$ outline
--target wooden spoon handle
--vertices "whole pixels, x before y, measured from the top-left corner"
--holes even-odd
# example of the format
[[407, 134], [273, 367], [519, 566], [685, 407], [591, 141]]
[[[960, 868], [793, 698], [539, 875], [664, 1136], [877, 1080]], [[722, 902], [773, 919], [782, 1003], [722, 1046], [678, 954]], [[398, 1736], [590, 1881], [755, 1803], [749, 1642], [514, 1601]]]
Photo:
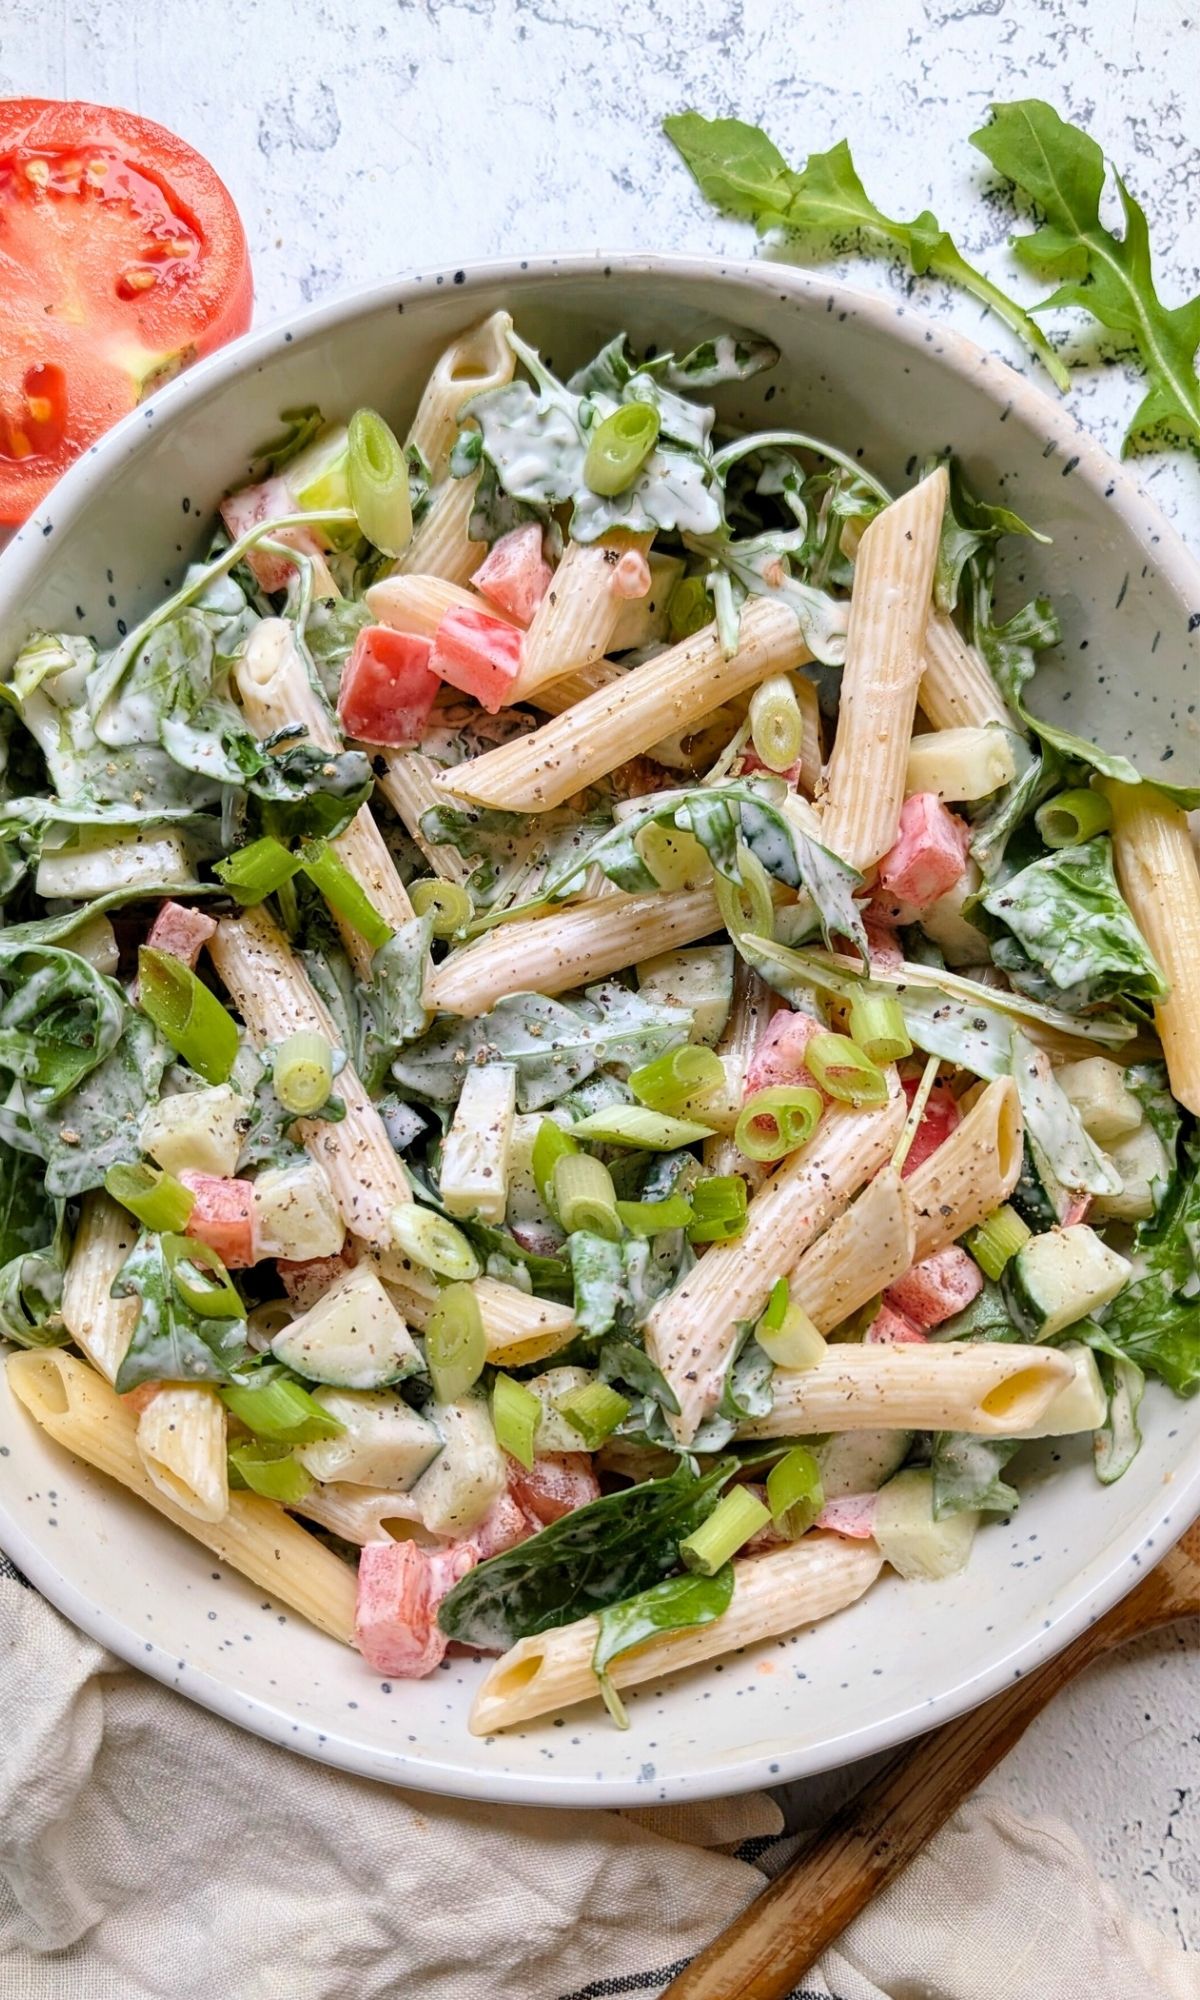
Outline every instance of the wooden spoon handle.
[[824, 1950], [887, 1882], [900, 1872], [1003, 1757], [1059, 1689], [1115, 1642], [1178, 1614], [1180, 1607], [1167, 1594], [1167, 1578], [1157, 1570], [1120, 1604], [1055, 1657], [982, 1706], [906, 1748], [832, 1818], [793, 1864], [666, 1988], [660, 2000], [783, 2000]]

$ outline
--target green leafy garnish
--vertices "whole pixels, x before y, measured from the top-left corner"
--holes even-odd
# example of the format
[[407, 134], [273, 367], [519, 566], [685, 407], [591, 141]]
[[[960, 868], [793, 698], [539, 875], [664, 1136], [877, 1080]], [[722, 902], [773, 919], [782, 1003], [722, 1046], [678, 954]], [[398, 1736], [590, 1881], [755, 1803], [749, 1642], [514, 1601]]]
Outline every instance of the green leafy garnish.
[[735, 119], [710, 120], [690, 111], [664, 120], [664, 129], [709, 201], [723, 212], [754, 222], [761, 234], [775, 228], [833, 243], [839, 250], [863, 238], [885, 243], [906, 258], [916, 276], [932, 275], [959, 285], [993, 311], [1043, 363], [1060, 389], [1068, 387], [1068, 373], [1044, 334], [1026, 311], [965, 260], [931, 211], [925, 209], [910, 224], [889, 218], [868, 198], [844, 139], [825, 153], [812, 153], [802, 171], [791, 170], [771, 140], [758, 128]]
[[726, 1563], [711, 1576], [685, 1575], [668, 1578], [633, 1597], [603, 1609], [598, 1618], [599, 1629], [591, 1663], [611, 1719], [622, 1729], [629, 1727], [628, 1715], [607, 1670], [614, 1660], [635, 1647], [663, 1633], [701, 1627], [715, 1621], [728, 1609], [735, 1588], [733, 1563]]

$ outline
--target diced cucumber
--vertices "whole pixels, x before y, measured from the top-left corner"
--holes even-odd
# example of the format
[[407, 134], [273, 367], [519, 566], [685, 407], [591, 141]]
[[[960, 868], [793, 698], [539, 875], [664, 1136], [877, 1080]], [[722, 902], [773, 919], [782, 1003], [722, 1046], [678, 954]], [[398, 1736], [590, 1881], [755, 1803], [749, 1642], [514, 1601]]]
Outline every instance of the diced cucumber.
[[1171, 1181], [1173, 1166], [1164, 1143], [1147, 1121], [1131, 1133], [1105, 1148], [1106, 1156], [1122, 1181], [1121, 1192], [1094, 1197], [1092, 1213], [1101, 1218], [1131, 1221], [1147, 1220], [1154, 1215]]
[[1130, 1262], [1110, 1249], [1087, 1224], [1075, 1224], [1032, 1237], [1012, 1259], [1005, 1276], [1005, 1291], [1017, 1322], [1033, 1339], [1042, 1340], [1104, 1308], [1121, 1291], [1133, 1271]]
[[190, 1171], [226, 1178], [234, 1175], [252, 1107], [249, 1099], [227, 1084], [167, 1095], [147, 1109], [141, 1123], [139, 1139], [141, 1149], [171, 1174]]
[[1093, 1056], [1060, 1065], [1055, 1072], [1056, 1080], [1078, 1112], [1089, 1135], [1099, 1144], [1106, 1147], [1134, 1132], [1142, 1121], [1142, 1108], [1137, 1098], [1125, 1086], [1123, 1070], [1117, 1063], [1103, 1056]]
[[834, 1434], [814, 1449], [821, 1473], [824, 1496], [829, 1499], [876, 1491], [899, 1470], [911, 1447], [912, 1432], [862, 1430]]
[[939, 1580], [958, 1574], [966, 1565], [981, 1515], [967, 1509], [935, 1521], [933, 1514], [933, 1474], [926, 1468], [913, 1468], [897, 1474], [878, 1494], [873, 1535], [887, 1562], [905, 1579]]
[[441, 1198], [446, 1209], [454, 1218], [476, 1216], [491, 1224], [503, 1223], [506, 1209], [510, 1151], [515, 1112], [517, 1071], [513, 1064], [491, 1063], [480, 1067], [468, 1066], [454, 1117], [443, 1141], [439, 1183]]
[[[1039, 1164], [1027, 1142], [1024, 1149], [1021, 1173], [1009, 1196], [1009, 1201], [1023, 1221], [1034, 1231], [1046, 1231], [1061, 1221], [1067, 1210], [1061, 1188], [1044, 1163]], [[1047, 1176], [1043, 1184], [1042, 1173]]]
[[436, 1427], [391, 1391], [365, 1392], [324, 1387], [314, 1391], [314, 1400], [345, 1426], [343, 1435], [297, 1447], [296, 1455], [316, 1480], [405, 1492], [418, 1481], [442, 1451], [442, 1439]]
[[324, 1168], [315, 1159], [305, 1158], [291, 1166], [268, 1169], [258, 1175], [253, 1185], [259, 1254], [300, 1261], [335, 1255], [342, 1247], [346, 1229]]
[[970, 859], [956, 884], [933, 903], [921, 916], [921, 928], [941, 950], [947, 965], [953, 967], [986, 964], [990, 955], [988, 939], [964, 912], [964, 904], [979, 893], [982, 879], [977, 865]]
[[1039, 1422], [1026, 1431], [1012, 1433], [1013, 1437], [1032, 1438], [1065, 1436], [1100, 1429], [1107, 1418], [1108, 1398], [1093, 1350], [1082, 1343], [1069, 1343], [1058, 1350], [1072, 1360], [1075, 1371], [1073, 1378], [1058, 1391]]
[[539, 1455], [579, 1451], [584, 1448], [580, 1432], [570, 1425], [557, 1406], [561, 1399], [575, 1390], [588, 1386], [598, 1379], [593, 1370], [572, 1366], [558, 1366], [525, 1381], [522, 1385], [538, 1399], [542, 1413], [535, 1432], [535, 1452]]
[[317, 1303], [277, 1334], [271, 1344], [275, 1357], [308, 1379], [352, 1390], [370, 1390], [409, 1376], [421, 1368], [420, 1355], [397, 1308], [373, 1271], [355, 1268], [337, 1279]]
[[119, 831], [105, 830], [104, 836], [82, 834], [72, 847], [44, 850], [39, 861], [34, 885], [36, 894], [43, 899], [59, 898], [83, 901], [116, 890], [143, 887], [187, 886], [194, 880], [195, 866], [185, 837], [177, 831], [146, 832], [134, 828]]
[[504, 1455], [497, 1441], [486, 1399], [476, 1391], [453, 1404], [430, 1405], [429, 1413], [443, 1440], [443, 1449], [418, 1482], [413, 1496], [425, 1525], [432, 1533], [449, 1536], [466, 1534], [479, 1523], [508, 1483]]
[[731, 945], [717, 945], [666, 952], [637, 966], [639, 990], [652, 1000], [689, 1008], [693, 1015], [689, 1040], [713, 1045], [724, 1029], [733, 1000], [734, 951]]

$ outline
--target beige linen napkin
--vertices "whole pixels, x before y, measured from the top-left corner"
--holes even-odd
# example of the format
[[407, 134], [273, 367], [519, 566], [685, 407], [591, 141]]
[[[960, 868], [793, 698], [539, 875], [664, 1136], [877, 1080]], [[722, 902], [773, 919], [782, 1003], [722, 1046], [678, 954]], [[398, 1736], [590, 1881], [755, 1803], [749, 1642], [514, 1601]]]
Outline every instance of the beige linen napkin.
[[[418, 1797], [314, 1765], [237, 1730], [121, 1664], [62, 1620], [0, 1560], [0, 2000], [609, 2000], [653, 2000], [680, 1965], [763, 1886], [759, 1866], [715, 1847], [736, 1844], [769, 1867], [782, 1819], [765, 1797], [624, 1815], [499, 1808]], [[978, 1802], [955, 1820], [799, 1991], [809, 2000], [1200, 2000], [1200, 1968], [1118, 1908], [1066, 1828], [1032, 1827]]]

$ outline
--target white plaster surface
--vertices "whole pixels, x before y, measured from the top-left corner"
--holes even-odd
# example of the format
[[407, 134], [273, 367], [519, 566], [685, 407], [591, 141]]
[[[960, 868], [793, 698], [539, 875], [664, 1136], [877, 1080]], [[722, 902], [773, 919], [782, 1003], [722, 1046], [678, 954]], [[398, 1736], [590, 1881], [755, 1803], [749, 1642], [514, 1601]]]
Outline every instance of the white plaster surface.
[[[1196, 290], [1200, 250], [1200, 170], [1195, 109], [1200, 87], [1200, 0], [700, 0], [659, 0], [648, 7], [590, 0], [158, 0], [0, 0], [0, 95], [76, 96], [125, 105], [174, 127], [211, 157], [241, 205], [252, 242], [260, 321], [402, 270], [504, 254], [599, 247], [748, 252], [749, 229], [712, 217], [656, 130], [662, 115], [685, 106], [762, 121], [791, 159], [848, 135], [867, 188], [894, 215], [932, 205], [966, 254], [1032, 297], [1005, 254], [1010, 211], [967, 142], [991, 99], [1043, 95], [1093, 130], [1149, 210], [1162, 292], [1173, 303]], [[1194, 1623], [1127, 1648], [1062, 1695], [990, 1782], [1018, 1810], [1066, 1817], [1127, 1903], [1200, 1950], [1200, 1635]], [[1114, 449], [1141, 391], [1114, 346], [1065, 326], [1067, 356], [1079, 365], [1071, 397], [1100, 437]], [[969, 300], [871, 262], [843, 268], [862, 286], [910, 290], [915, 303], [1013, 355], [1008, 335]], [[1200, 545], [1200, 469], [1194, 456], [1157, 454], [1138, 467], [1146, 487]], [[806, 1822], [847, 1785], [848, 1774], [795, 1789]]]

